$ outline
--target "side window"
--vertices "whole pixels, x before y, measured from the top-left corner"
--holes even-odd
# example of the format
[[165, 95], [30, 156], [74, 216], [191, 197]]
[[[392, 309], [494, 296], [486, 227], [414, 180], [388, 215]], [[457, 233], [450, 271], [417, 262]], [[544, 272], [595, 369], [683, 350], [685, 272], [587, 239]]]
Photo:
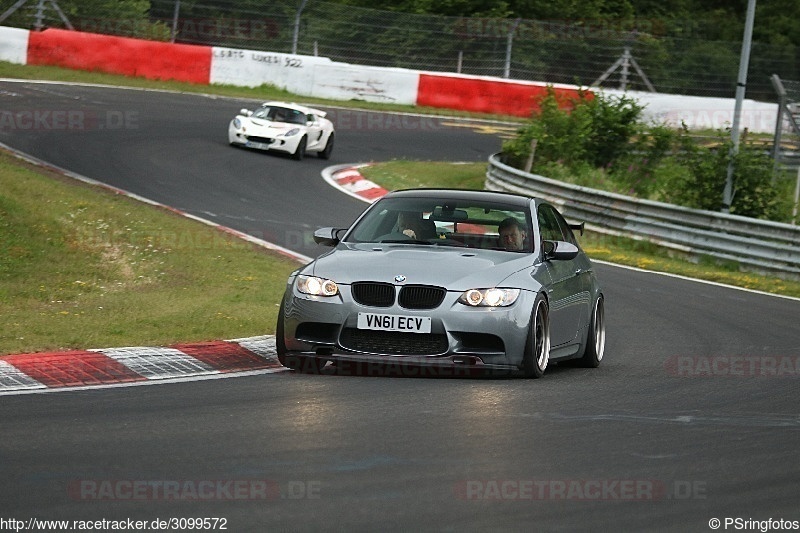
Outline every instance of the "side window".
[[558, 221], [561, 231], [564, 236], [565, 241], [578, 246], [578, 242], [574, 235], [574, 233], [571, 229], [566, 221], [561, 214], [556, 211], [553, 211]]
[[538, 219], [542, 240], [561, 241], [567, 240], [564, 237], [561, 226], [558, 219], [559, 216], [553, 208], [547, 205], [540, 205], [538, 209]]

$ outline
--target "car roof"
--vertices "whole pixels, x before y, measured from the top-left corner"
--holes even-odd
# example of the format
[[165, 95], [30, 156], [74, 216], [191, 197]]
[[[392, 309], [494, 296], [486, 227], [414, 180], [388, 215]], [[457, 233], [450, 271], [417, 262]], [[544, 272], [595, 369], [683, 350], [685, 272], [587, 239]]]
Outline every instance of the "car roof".
[[416, 198], [436, 198], [445, 197], [463, 201], [486, 201], [502, 203], [515, 206], [526, 207], [533, 201], [540, 202], [538, 199], [512, 193], [461, 189], [421, 188], [416, 189], [408, 189], [393, 191], [385, 195], [384, 198], [399, 198], [403, 197]]

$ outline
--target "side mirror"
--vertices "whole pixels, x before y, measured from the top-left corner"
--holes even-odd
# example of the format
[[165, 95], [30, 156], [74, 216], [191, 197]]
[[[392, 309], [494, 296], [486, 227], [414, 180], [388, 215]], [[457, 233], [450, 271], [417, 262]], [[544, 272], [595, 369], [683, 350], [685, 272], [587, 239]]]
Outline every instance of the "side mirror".
[[336, 246], [340, 241], [346, 229], [329, 227], [320, 228], [315, 231], [313, 237], [315, 243], [326, 246]]
[[570, 260], [575, 258], [579, 254], [579, 249], [574, 245], [570, 243], [562, 241], [543, 241], [544, 260]]

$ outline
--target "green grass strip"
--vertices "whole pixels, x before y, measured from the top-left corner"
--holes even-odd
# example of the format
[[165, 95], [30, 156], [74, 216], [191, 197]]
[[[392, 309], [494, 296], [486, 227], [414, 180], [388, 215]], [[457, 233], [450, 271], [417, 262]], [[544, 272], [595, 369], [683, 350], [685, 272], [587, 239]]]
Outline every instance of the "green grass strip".
[[277, 306], [289, 273], [299, 265], [295, 261], [252, 245], [219, 230], [98, 187], [89, 186], [34, 167], [0, 151], [0, 354], [67, 349], [80, 349], [140, 345], [167, 345], [172, 343], [236, 338], [274, 333]]

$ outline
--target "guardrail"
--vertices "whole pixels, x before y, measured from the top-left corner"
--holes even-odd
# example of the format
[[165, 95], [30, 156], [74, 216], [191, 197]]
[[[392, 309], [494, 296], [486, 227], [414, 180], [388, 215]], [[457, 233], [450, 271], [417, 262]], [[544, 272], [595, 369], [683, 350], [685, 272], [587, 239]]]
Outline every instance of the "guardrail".
[[519, 193], [543, 198], [558, 206], [566, 218], [585, 221], [588, 229], [603, 233], [641, 239], [686, 253], [695, 258], [703, 256], [738, 262], [742, 269], [790, 279], [800, 279], [800, 227], [792, 225], [709, 211], [697, 210], [605, 192], [565, 183], [525, 172], [502, 163], [498, 153], [490, 157], [486, 177], [486, 189]]

